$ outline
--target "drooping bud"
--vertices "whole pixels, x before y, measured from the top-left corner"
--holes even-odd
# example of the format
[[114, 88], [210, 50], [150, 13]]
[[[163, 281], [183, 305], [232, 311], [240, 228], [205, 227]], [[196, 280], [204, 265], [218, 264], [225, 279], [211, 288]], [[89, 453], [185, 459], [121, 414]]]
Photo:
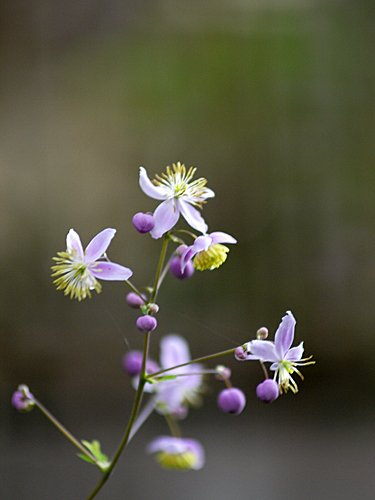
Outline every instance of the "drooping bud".
[[217, 365], [215, 368], [216, 373], [215, 377], [219, 380], [228, 380], [230, 377], [231, 376], [231, 372], [230, 368], [226, 367], [223, 365]]
[[155, 314], [159, 311], [159, 307], [156, 303], [155, 303], [148, 304], [148, 307], [151, 312]]
[[222, 391], [220, 393], [217, 401], [219, 408], [228, 413], [233, 415], [237, 415], [241, 413], [244, 408], [246, 403], [246, 399], [244, 393], [240, 390], [236, 388], [232, 388], [228, 389], [225, 389]]
[[32, 410], [35, 404], [33, 399], [33, 395], [30, 393], [29, 388], [25, 385], [19, 385], [17, 391], [13, 394], [11, 402], [14, 408], [21, 412], [27, 412]]
[[181, 271], [181, 261], [180, 257], [176, 256], [171, 260], [170, 267], [170, 272], [178, 279], [183, 280], [189, 278], [194, 274], [195, 270], [192, 262], [190, 261], [187, 262], [184, 271]]
[[149, 232], [153, 229], [155, 225], [155, 221], [152, 215], [143, 213], [139, 213], [135, 214], [132, 220], [133, 225], [138, 232], [142, 234], [144, 234]]
[[122, 366], [126, 373], [130, 376], [138, 375], [141, 371], [143, 357], [143, 353], [140, 351], [130, 351], [123, 356]]
[[256, 387], [256, 394], [259, 399], [264, 402], [269, 403], [277, 399], [280, 393], [279, 387], [277, 382], [273, 379], [266, 379]]
[[129, 306], [133, 308], [138, 308], [144, 305], [145, 305], [145, 301], [147, 301], [146, 296], [142, 294], [141, 297], [137, 294], [135, 292], [131, 292], [126, 296], [126, 300]]
[[268, 329], [266, 327], [262, 327], [257, 331], [256, 336], [258, 340], [263, 340], [267, 338], [268, 336]]
[[245, 347], [246, 346], [240, 346], [236, 348], [235, 353], [235, 357], [236, 359], [241, 361], [246, 360], [247, 356], [247, 351]]
[[153, 316], [149, 315], [146, 315], [139, 317], [136, 322], [136, 325], [139, 330], [146, 333], [146, 332], [150, 332], [154, 330], [157, 326], [157, 321]]

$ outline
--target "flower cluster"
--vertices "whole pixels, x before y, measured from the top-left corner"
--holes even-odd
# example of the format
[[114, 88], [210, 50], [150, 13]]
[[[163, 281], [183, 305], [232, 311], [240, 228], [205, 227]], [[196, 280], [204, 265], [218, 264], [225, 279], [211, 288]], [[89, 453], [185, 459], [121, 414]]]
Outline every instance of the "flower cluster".
[[[139, 183], [143, 193], [161, 202], [152, 214], [139, 212], [132, 219], [133, 226], [141, 234], [150, 234], [153, 240], [162, 239], [162, 247], [153, 284], [138, 288], [128, 280], [133, 274], [130, 269], [109, 260], [107, 250], [115, 234], [115, 229], [108, 228], [95, 235], [84, 251], [79, 235], [71, 228], [66, 238], [66, 250], [57, 254], [52, 270], [56, 287], [67, 295], [80, 301], [91, 296], [92, 291], [101, 292], [101, 285], [98, 280], [123, 281], [131, 290], [126, 296], [126, 303], [138, 313], [135, 324], [143, 338], [143, 350], [130, 350], [123, 358], [123, 368], [132, 381], [135, 392], [134, 404], [124, 436], [112, 460], [104, 454], [98, 441], [78, 441], [44, 407], [31, 393], [26, 385], [20, 385], [12, 398], [12, 404], [18, 411], [25, 412], [37, 406], [60, 431], [80, 450], [79, 457], [97, 466], [104, 476], [89, 498], [93, 499], [110, 475], [125, 447], [154, 411], [166, 419], [171, 435], [158, 436], [147, 445], [147, 453], [154, 454], [158, 463], [166, 469], [200, 470], [205, 464], [205, 455], [202, 445], [194, 439], [181, 437], [180, 422], [187, 417], [190, 407], [197, 407], [202, 404], [208, 378], [213, 374], [216, 384], [224, 384], [217, 397], [217, 406], [228, 415], [240, 415], [245, 408], [246, 398], [242, 390], [231, 385], [231, 369], [223, 365], [207, 368], [207, 362], [230, 353], [239, 361], [254, 360], [259, 362], [266, 379], [256, 387], [256, 397], [268, 403], [276, 400], [282, 393], [299, 391], [293, 377], [294, 373], [304, 378], [297, 367], [314, 363], [310, 358], [302, 358], [304, 349], [302, 341], [297, 347], [292, 347], [296, 322], [292, 313], [288, 310], [276, 331], [274, 341], [267, 340], [268, 330], [263, 327], [257, 331], [256, 338], [238, 347], [192, 360], [188, 341], [176, 333], [161, 336], [159, 363], [148, 356], [151, 341], [155, 336], [159, 306], [156, 302], [162, 283], [168, 272], [180, 280], [191, 278], [196, 270], [201, 271], [218, 269], [226, 260], [230, 249], [225, 245], [238, 243], [233, 236], [221, 231], [208, 232], [208, 227], [200, 212], [207, 199], [215, 197], [214, 192], [206, 186], [206, 178], [193, 179], [196, 169], [192, 167], [187, 170], [179, 161], [152, 181], [142, 166], [139, 172]], [[176, 229], [181, 214], [190, 229]], [[270, 379], [264, 363], [271, 363], [270, 369], [275, 375]], [[176, 245], [172, 251], [167, 246]]]

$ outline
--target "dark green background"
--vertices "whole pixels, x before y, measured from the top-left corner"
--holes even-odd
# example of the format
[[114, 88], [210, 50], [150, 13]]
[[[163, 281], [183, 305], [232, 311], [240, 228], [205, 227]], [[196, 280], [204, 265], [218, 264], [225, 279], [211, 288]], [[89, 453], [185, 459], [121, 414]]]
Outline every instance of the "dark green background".
[[98, 480], [97, 470], [75, 457], [75, 451], [37, 411], [21, 416], [10, 405], [11, 394], [23, 382], [79, 439], [100, 439], [104, 451], [111, 455], [120, 439], [130, 410], [132, 387], [120, 367], [127, 340], [132, 348], [139, 348], [143, 340], [134, 325], [137, 314], [123, 303], [127, 291], [121, 283], [103, 283], [103, 294], [81, 303], [70, 301], [54, 289], [50, 275], [51, 257], [65, 248], [65, 236], [72, 226], [81, 236], [84, 245], [104, 227], [118, 228], [108, 256], [133, 270], [136, 286], [152, 284], [161, 242], [136, 233], [130, 221], [135, 212], [155, 210], [157, 202], [146, 197], [138, 187], [138, 168], [142, 164], [152, 177], [174, 161], [195, 166], [217, 195], [205, 205], [203, 214], [211, 231], [226, 231], [238, 239], [223, 267], [217, 271], [197, 273], [187, 283], [167, 278], [159, 299], [159, 327], [153, 335], [152, 356], [158, 357], [157, 339], [168, 332], [181, 333], [189, 339], [194, 358], [249, 341], [260, 326], [268, 326], [272, 336], [287, 308], [297, 318], [296, 343], [304, 340], [306, 355], [313, 354], [317, 365], [302, 369], [305, 378], [297, 395], [288, 394], [267, 407], [255, 398], [254, 390], [262, 376], [258, 366], [224, 359], [233, 368], [233, 382], [247, 393], [248, 405], [241, 417], [223, 416], [214, 404], [221, 384], [213, 382], [204, 407], [193, 411], [182, 425], [185, 437], [197, 437], [207, 450], [207, 466], [199, 473], [164, 473], [143, 453], [146, 442], [168, 429], [159, 415], [152, 417], [126, 451], [108, 484], [97, 499], [289, 499], [374, 499], [375, 434], [373, 427], [375, 376], [373, 361], [375, 353], [375, 214], [374, 122], [375, 100], [375, 8], [371, 1], [254, 0], [190, 1], [0, 1], [0, 131], [0, 412], [1, 498], [15, 500], [84, 500]]

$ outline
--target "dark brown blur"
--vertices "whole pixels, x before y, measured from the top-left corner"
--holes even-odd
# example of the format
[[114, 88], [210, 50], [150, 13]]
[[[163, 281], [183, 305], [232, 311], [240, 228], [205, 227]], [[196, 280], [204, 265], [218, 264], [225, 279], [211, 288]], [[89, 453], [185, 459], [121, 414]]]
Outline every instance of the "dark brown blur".
[[269, 327], [271, 339], [285, 311], [291, 309], [297, 320], [295, 344], [304, 341], [306, 355], [313, 354], [317, 365], [301, 368], [305, 381], [297, 380], [300, 393], [284, 395], [269, 406], [255, 399], [255, 386], [262, 381], [262, 371], [256, 363], [236, 363], [231, 356], [221, 360], [233, 369], [233, 383], [247, 393], [247, 407], [239, 417], [226, 416], [215, 405], [220, 383], [212, 380], [203, 408], [192, 410], [182, 425], [184, 436], [199, 439], [205, 448], [208, 462], [202, 472], [164, 473], [144, 451], [147, 441], [169, 431], [161, 416], [153, 415], [132, 441], [97, 500], [271, 500], [374, 499], [375, 433], [374, 429], [375, 357], [375, 6], [371, 1], [257, 0], [94, 0], [89, 1], [5, 0], [0, 1], [0, 496], [1, 500], [85, 500], [101, 476], [95, 468], [76, 457], [76, 450], [37, 410], [23, 416], [10, 406], [11, 395], [21, 382], [79, 439], [100, 440], [104, 452], [111, 456], [122, 437], [134, 392], [120, 364], [127, 347], [141, 348], [143, 336], [135, 328], [136, 312], [125, 305], [126, 286], [103, 281], [103, 293], [80, 303], [68, 299], [53, 287], [50, 268], [55, 252], [65, 250], [65, 234], [74, 227], [85, 246], [94, 235], [108, 226], [118, 230], [109, 250], [110, 259], [133, 269], [135, 286], [152, 285], [161, 243], [135, 231], [130, 220], [137, 211], [153, 211], [158, 202], [144, 195], [138, 185], [138, 166], [143, 165], [152, 178], [176, 161], [195, 166], [217, 195], [205, 204], [203, 213], [210, 231], [226, 231], [238, 239], [222, 268], [181, 282], [168, 275], [159, 297], [159, 327], [152, 335], [151, 354], [157, 359], [159, 338], [165, 333], [180, 333], [190, 341], [193, 357], [231, 348], [252, 339], [260, 326]]

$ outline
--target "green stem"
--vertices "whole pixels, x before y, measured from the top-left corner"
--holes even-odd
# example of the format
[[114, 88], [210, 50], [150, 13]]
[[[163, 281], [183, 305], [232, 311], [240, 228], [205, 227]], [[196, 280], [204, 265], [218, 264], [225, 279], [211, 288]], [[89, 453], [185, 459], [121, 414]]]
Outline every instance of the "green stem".
[[164, 234], [163, 244], [160, 256], [157, 270], [155, 278], [154, 286], [150, 297], [150, 303], [153, 303], [156, 299], [159, 287], [159, 280], [160, 274], [162, 269], [165, 256], [169, 239], [168, 232], [165, 236]]
[[62, 432], [76, 447], [94, 462], [97, 463], [97, 459], [65, 428], [38, 400], [33, 397], [32, 396], [32, 400], [42, 413]]
[[125, 282], [132, 290], [135, 293], [143, 300], [146, 305], [148, 301], [143, 298], [141, 293], [130, 281], [126, 280], [125, 281]]
[[148, 352], [150, 333], [145, 333], [143, 353], [143, 362], [140, 376], [140, 380], [134, 401], [132, 410], [126, 430], [124, 436], [114, 457], [101, 479], [95, 488], [87, 498], [87, 500], [92, 500], [101, 489], [111, 474], [127, 443], [128, 442], [130, 433], [138, 412], [141, 402], [144, 386], [146, 382], [145, 376], [146, 364]]
[[159, 375], [164, 373], [181, 367], [190, 365], [191, 364], [209, 360], [218, 357], [233, 353], [235, 352], [236, 348], [235, 348], [228, 350], [217, 353], [192, 360], [188, 362], [168, 368], [152, 374], [152, 378], [156, 377]]

